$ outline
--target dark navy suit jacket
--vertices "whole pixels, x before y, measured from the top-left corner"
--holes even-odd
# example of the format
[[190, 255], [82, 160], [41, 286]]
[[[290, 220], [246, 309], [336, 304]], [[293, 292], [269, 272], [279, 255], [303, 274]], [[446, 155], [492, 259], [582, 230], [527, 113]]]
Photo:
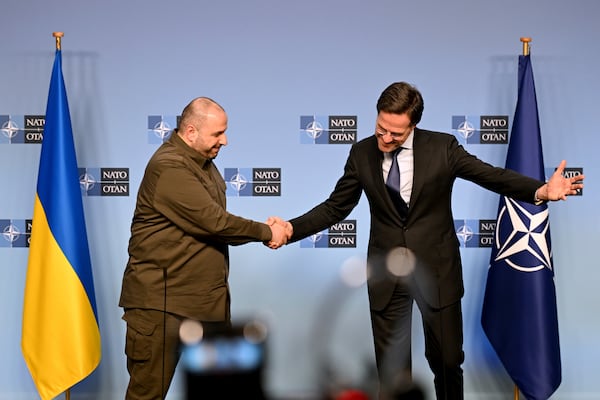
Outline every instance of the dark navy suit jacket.
[[[370, 233], [368, 249], [368, 287], [370, 307], [375, 310], [384, 309], [390, 298], [397, 279], [389, 272], [386, 261], [390, 252], [406, 255], [395, 259], [394, 264], [414, 261], [414, 278], [418, 288], [430, 306], [437, 308], [446, 306], [460, 300], [464, 292], [459, 244], [455, 231], [451, 207], [452, 188], [457, 176], [497, 193], [522, 201], [533, 203], [536, 189], [542, 186], [543, 182], [485, 163], [467, 152], [452, 135], [415, 128], [413, 145], [414, 165], [413, 187], [410, 200], [408, 218], [404, 221], [395, 207], [385, 187], [382, 170], [383, 153], [378, 149], [377, 139], [374, 135], [360, 141], [352, 146], [343, 173], [329, 198], [303, 215], [291, 220], [294, 230], [292, 242], [321, 231], [346, 218], [358, 203], [363, 193], [367, 196], [370, 209]], [[406, 257], [407, 249], [414, 258]]]

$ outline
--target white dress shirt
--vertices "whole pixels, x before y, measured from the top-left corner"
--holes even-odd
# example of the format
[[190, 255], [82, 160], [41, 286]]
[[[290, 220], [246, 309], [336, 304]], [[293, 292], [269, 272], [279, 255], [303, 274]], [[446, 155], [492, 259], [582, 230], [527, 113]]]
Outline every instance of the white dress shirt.
[[[413, 154], [413, 146], [414, 130], [413, 130], [402, 145], [402, 151], [398, 152], [397, 158], [400, 174], [400, 192], [401, 196], [406, 203], [409, 204], [412, 190], [414, 169]], [[384, 159], [382, 165], [384, 183], [386, 181], [392, 162], [392, 153], [384, 153]]]

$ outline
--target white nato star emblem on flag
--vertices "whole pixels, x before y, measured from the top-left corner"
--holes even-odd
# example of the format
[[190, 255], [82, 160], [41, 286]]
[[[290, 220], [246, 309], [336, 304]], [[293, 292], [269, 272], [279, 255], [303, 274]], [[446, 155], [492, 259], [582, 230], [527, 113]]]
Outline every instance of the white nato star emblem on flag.
[[[522, 272], [532, 272], [547, 268], [552, 269], [548, 236], [549, 224], [547, 207], [537, 213], [531, 213], [516, 201], [512, 199], [504, 197], [504, 205], [499, 214], [496, 232], [496, 241], [498, 252], [495, 261], [504, 261], [511, 267]], [[526, 262], [520, 263], [514, 261], [516, 257]], [[511, 229], [502, 229], [506, 224], [510, 224]]]

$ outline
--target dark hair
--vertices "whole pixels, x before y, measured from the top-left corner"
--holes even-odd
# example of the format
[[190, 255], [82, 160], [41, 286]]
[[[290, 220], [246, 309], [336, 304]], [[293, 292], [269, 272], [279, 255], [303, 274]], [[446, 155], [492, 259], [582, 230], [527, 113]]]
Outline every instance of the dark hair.
[[384, 112], [396, 114], [407, 114], [413, 125], [417, 125], [421, 119], [424, 107], [423, 99], [419, 91], [412, 85], [405, 82], [397, 82], [388, 86], [381, 94], [377, 102], [377, 113]]

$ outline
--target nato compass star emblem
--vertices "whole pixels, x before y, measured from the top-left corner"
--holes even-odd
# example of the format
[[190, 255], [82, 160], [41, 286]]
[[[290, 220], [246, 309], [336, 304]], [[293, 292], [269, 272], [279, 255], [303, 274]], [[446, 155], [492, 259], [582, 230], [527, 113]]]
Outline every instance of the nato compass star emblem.
[[21, 233], [13, 224], [9, 224], [11, 225], [6, 226], [2, 233], [3, 236], [5, 240], [11, 243], [15, 242], [19, 237]]
[[97, 181], [96, 180], [91, 174], [86, 173], [82, 175], [81, 175], [79, 179], [79, 181], [81, 188], [85, 191], [83, 192], [87, 192], [92, 189], [95, 185]]
[[494, 261], [504, 261], [512, 268], [524, 272], [534, 272], [546, 268], [552, 270], [552, 264], [550, 250], [550, 238], [548, 214], [547, 206], [537, 213], [530, 212], [515, 200], [503, 196], [504, 204], [499, 213], [496, 231], [496, 245], [498, 250]]
[[462, 241], [463, 245], [464, 245], [472, 239], [474, 233], [473, 233], [472, 229], [465, 224], [463, 224], [456, 232], [457, 237]]
[[235, 191], [239, 194], [239, 192], [245, 188], [248, 182], [246, 178], [242, 175], [238, 173], [234, 175], [233, 175], [229, 181], [229, 182]]
[[317, 233], [312, 235], [308, 238], [313, 244], [313, 245], [320, 241], [321, 240], [323, 235], [321, 233]]
[[475, 131], [474, 125], [465, 119], [465, 121], [459, 124], [457, 130], [460, 134], [465, 140], [470, 138], [473, 134]]
[[314, 120], [308, 124], [305, 128], [305, 131], [308, 136], [314, 140], [321, 136], [323, 132], [323, 127], [318, 121]]
[[19, 128], [17, 124], [13, 121], [9, 119], [9, 120], [2, 124], [2, 126], [0, 130], [4, 136], [5, 136], [10, 140], [14, 138], [17, 134], [19, 130]]
[[164, 140], [172, 130], [172, 129], [166, 122], [161, 119], [161, 121], [156, 124], [155, 125], [152, 130], [158, 138], [159, 138], [164, 141]]

